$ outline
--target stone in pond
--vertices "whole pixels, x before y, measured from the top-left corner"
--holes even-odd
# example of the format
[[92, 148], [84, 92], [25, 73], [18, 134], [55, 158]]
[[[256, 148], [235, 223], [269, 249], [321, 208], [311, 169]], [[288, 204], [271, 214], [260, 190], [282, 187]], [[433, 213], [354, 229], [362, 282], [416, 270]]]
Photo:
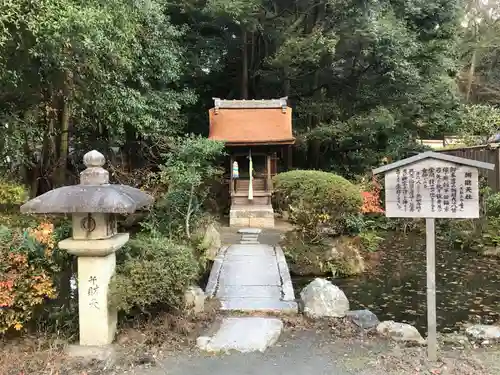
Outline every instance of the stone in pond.
[[453, 345], [465, 346], [469, 344], [469, 341], [467, 336], [456, 333], [444, 333], [439, 336], [440, 339], [444, 344]]
[[302, 290], [300, 294], [305, 315], [312, 318], [331, 317], [337, 318], [344, 317], [349, 310], [349, 302], [343, 291], [329, 281], [321, 278], [317, 278], [313, 281]]
[[483, 251], [482, 255], [490, 257], [500, 257], [500, 247], [488, 247]]
[[356, 325], [363, 329], [370, 329], [377, 326], [380, 322], [376, 315], [368, 309], [363, 310], [358, 310], [350, 311], [346, 314], [349, 319]]
[[379, 323], [376, 329], [379, 334], [383, 336], [391, 338], [396, 341], [400, 341], [422, 345], [426, 343], [426, 342], [416, 328], [409, 324], [396, 322], [392, 321], [386, 321]]
[[489, 340], [493, 341], [498, 342], [500, 341], [500, 326], [488, 325], [474, 324], [476, 325], [471, 325], [466, 328], [466, 335], [476, 340]]

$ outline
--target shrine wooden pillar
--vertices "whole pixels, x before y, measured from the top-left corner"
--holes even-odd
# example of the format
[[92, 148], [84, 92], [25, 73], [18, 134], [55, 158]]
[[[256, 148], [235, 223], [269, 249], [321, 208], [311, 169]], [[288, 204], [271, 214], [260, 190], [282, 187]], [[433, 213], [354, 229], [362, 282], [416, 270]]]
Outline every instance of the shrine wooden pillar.
[[232, 154], [230, 156], [230, 166], [229, 164], [230, 172], [230, 196], [231, 202], [232, 204], [233, 197], [235, 193], [235, 181], [233, 177], [233, 163], [235, 159], [234, 158]]
[[267, 172], [266, 185], [266, 191], [271, 193], [272, 189], [271, 168], [271, 154], [267, 153], [269, 154], [266, 154], [266, 168]]
[[294, 146], [290, 145], [287, 148], [287, 170], [291, 170], [293, 166], [293, 159], [292, 161], [293, 155], [293, 147]]

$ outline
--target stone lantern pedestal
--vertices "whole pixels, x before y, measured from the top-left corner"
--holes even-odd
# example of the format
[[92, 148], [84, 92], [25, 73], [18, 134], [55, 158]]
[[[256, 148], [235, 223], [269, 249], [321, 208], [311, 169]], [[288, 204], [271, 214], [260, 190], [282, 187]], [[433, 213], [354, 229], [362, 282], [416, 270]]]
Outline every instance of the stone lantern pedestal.
[[109, 283], [115, 271], [116, 259], [115, 252], [125, 245], [129, 238], [129, 233], [117, 233], [116, 214], [124, 214], [131, 213], [152, 203], [152, 197], [138, 189], [129, 186], [109, 184], [109, 173], [103, 167], [105, 159], [102, 154], [94, 150], [87, 153], [83, 158], [87, 169], [82, 172], [80, 185], [67, 186], [50, 191], [28, 202], [21, 207], [22, 213], [72, 213], [72, 237], [59, 242], [59, 247], [78, 257], [78, 271], [79, 343], [82, 347], [94, 348], [111, 344], [115, 337], [117, 321], [117, 310], [108, 303]]
[[60, 242], [59, 247], [78, 257], [77, 261], [78, 269], [78, 294], [80, 345], [91, 346], [106, 345], [112, 343], [116, 333], [117, 311], [108, 302], [109, 283], [115, 271], [116, 259], [115, 252], [123, 246], [129, 239], [128, 233], [122, 233], [106, 239], [98, 240], [77, 240], [69, 238]]

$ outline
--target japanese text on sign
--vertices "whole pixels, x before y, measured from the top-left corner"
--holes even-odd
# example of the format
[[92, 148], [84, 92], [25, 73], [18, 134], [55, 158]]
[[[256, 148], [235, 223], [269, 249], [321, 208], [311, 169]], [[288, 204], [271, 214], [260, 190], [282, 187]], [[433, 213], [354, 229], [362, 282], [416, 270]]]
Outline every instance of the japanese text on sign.
[[445, 161], [427, 159], [389, 171], [385, 176], [386, 184], [386, 213], [388, 217], [412, 217], [445, 218], [472, 218], [479, 217], [479, 203], [478, 170], [473, 167], [459, 165]]
[[97, 277], [95, 276], [90, 276], [88, 282], [89, 282], [89, 286], [87, 290], [87, 294], [90, 298], [89, 302], [89, 306], [92, 308], [99, 309], [99, 304], [97, 299], [97, 295], [99, 290], [99, 286], [97, 282]]

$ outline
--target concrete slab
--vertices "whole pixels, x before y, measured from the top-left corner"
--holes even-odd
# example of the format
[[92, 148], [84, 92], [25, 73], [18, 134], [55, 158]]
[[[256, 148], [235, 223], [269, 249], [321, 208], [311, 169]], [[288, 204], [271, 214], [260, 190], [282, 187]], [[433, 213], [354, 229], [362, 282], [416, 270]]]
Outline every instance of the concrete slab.
[[219, 253], [215, 261], [206, 291], [207, 297], [216, 297], [221, 303], [221, 309], [228, 311], [232, 310], [249, 312], [253, 311], [283, 313], [298, 313], [298, 308], [294, 294], [289, 272], [283, 252], [281, 248], [260, 244], [251, 245], [245, 244], [236, 244], [230, 246]]
[[292, 301], [284, 301], [273, 298], [230, 298], [228, 299], [220, 300], [221, 306], [221, 310], [228, 311], [258, 312], [268, 312], [288, 314], [296, 314], [298, 311], [298, 306], [296, 302]]
[[280, 286], [250, 286], [228, 285], [224, 285], [219, 288], [217, 292], [216, 297], [220, 299], [243, 298], [269, 298], [277, 300], [280, 300], [282, 296], [282, 291]]
[[285, 256], [280, 246], [275, 247], [275, 252], [277, 260], [280, 276], [282, 282], [282, 286], [283, 300], [288, 301], [295, 301], [295, 295], [290, 273], [286, 260]]
[[242, 318], [228, 318], [224, 319], [218, 331], [211, 337], [202, 336], [197, 339], [197, 346], [202, 350], [210, 352], [229, 352], [233, 350], [245, 353], [258, 351], [263, 352], [277, 341], [283, 328], [283, 323], [278, 319], [274, 318], [252, 317], [246, 317]]
[[214, 297], [216, 292], [219, 281], [220, 275], [224, 261], [226, 252], [229, 246], [223, 246], [218, 252], [217, 256], [214, 260], [207, 284], [205, 290], [205, 294], [208, 299]]
[[275, 257], [249, 257], [244, 256], [240, 257], [235, 257], [229, 261], [225, 261], [222, 266], [219, 279], [219, 286], [234, 285], [276, 285], [281, 286], [281, 280], [277, 263]]
[[226, 251], [226, 260], [231, 257], [238, 256], [244, 256], [259, 257], [263, 256], [274, 257], [275, 253], [273, 247], [267, 245], [257, 244], [239, 244], [235, 245], [231, 245]]

